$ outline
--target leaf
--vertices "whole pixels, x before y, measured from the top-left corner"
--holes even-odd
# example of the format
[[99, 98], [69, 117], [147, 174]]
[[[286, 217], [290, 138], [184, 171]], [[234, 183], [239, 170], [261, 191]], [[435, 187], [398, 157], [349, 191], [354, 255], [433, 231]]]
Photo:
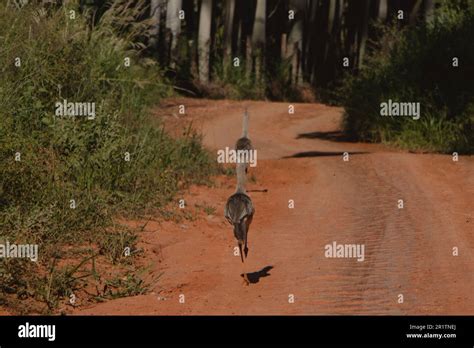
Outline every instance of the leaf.
[[43, 117], [41, 120], [42, 123], [46, 125], [51, 125], [52, 122], [50, 121], [52, 121], [50, 117]]

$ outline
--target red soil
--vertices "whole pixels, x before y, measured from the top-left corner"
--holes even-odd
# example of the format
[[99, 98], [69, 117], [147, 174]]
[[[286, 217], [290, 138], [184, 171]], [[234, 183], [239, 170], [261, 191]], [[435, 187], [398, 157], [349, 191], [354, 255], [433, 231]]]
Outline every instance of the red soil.
[[[247, 269], [254, 284], [242, 286], [240, 257], [232, 253], [236, 245], [231, 228], [222, 215], [227, 197], [234, 192], [235, 178], [222, 176], [217, 178], [215, 187], [193, 187], [184, 197], [189, 208], [197, 204], [216, 207], [214, 215], [201, 213], [196, 221], [149, 223], [140, 235], [146, 258], [154, 275], [162, 274], [148, 294], [114, 300], [77, 310], [76, 314], [158, 315], [195, 314], [474, 314], [474, 231], [473, 227], [474, 195], [474, 158], [462, 155], [456, 163], [449, 155], [413, 154], [390, 149], [381, 145], [344, 142], [338, 135], [342, 109], [316, 104], [295, 104], [295, 115], [288, 115], [288, 103], [211, 101], [180, 99], [170, 101], [159, 111], [168, 127], [176, 131], [190, 120], [204, 135], [204, 145], [213, 150], [233, 145], [240, 134], [243, 107], [248, 105], [250, 116], [250, 137], [258, 151], [258, 166], [248, 171], [256, 177], [256, 182], [249, 181], [248, 190], [266, 188], [269, 192], [250, 192], [256, 211], [249, 234], [249, 253]], [[365, 260], [325, 258], [325, 245], [334, 242], [345, 244], [365, 244]], [[186, 104], [186, 116], [178, 116], [177, 104]], [[352, 153], [348, 162], [343, 161], [341, 153], [346, 151]], [[404, 209], [397, 209], [398, 199], [404, 199]], [[296, 203], [294, 209], [287, 208], [290, 198]], [[454, 247], [459, 248], [459, 256], [452, 256]], [[185, 296], [185, 303], [178, 302], [181, 294]], [[289, 303], [289, 294], [294, 295], [294, 303]], [[398, 303], [399, 294], [403, 295], [404, 303]], [[300, 157], [284, 158], [301, 152]], [[303, 132], [314, 134], [298, 138]]]

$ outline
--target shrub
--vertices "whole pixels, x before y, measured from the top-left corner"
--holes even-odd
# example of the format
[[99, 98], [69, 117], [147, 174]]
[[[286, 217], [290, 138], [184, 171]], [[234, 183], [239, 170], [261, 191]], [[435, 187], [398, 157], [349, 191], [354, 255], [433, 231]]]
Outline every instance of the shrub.
[[[395, 25], [385, 31], [378, 48], [371, 56], [358, 76], [347, 78], [342, 92], [346, 113], [344, 123], [346, 132], [358, 139], [373, 141], [384, 141], [394, 143], [404, 147], [443, 152], [472, 152], [474, 148], [474, 137], [472, 127], [474, 116], [474, 87], [472, 83], [474, 76], [472, 65], [474, 58], [474, 47], [471, 43], [471, 39], [474, 34], [474, 7], [472, 3], [462, 6], [460, 2], [444, 2], [440, 8], [436, 10], [433, 21], [414, 27], [408, 27], [400, 31]], [[380, 117], [380, 103], [389, 100], [421, 103], [421, 117], [418, 121], [406, 117], [400, 118]], [[452, 57], [459, 57], [459, 68], [452, 67]]]
[[[61, 247], [101, 246], [114, 261], [118, 258], [115, 246], [102, 237], [117, 215], [140, 214], [168, 203], [181, 185], [205, 181], [213, 169], [211, 157], [201, 146], [200, 138], [190, 130], [182, 139], [172, 139], [149, 118], [148, 107], [170, 92], [158, 67], [153, 61], [142, 58], [139, 37], [147, 33], [147, 22], [136, 20], [144, 6], [129, 7], [127, 1], [116, 1], [93, 27], [75, 6], [77, 17], [71, 20], [67, 5], [47, 9], [31, 3], [19, 9], [9, 1], [0, 5], [0, 240], [39, 244], [40, 258], [38, 263], [25, 265], [11, 260], [0, 259], [0, 285], [0, 302], [6, 302], [6, 292], [26, 293], [41, 300], [47, 297], [48, 308], [58, 300], [49, 296], [65, 296], [67, 289], [56, 290], [48, 288], [46, 297], [33, 295], [50, 279], [51, 286], [57, 283], [49, 266], [51, 260], [65, 257]], [[72, 102], [96, 102], [96, 117], [92, 120], [79, 116], [69, 117], [55, 116], [55, 103], [65, 99]], [[28, 267], [28, 272], [17, 272], [18, 267]], [[71, 209], [71, 199], [75, 199], [76, 209]], [[20, 58], [22, 66], [15, 66], [16, 58]], [[21, 154], [21, 161], [14, 160], [17, 153]], [[131, 66], [124, 64], [126, 58], [130, 58]], [[69, 282], [60, 282], [62, 287], [74, 282]], [[72, 279], [73, 275], [69, 270], [66, 275]], [[131, 161], [124, 160], [127, 152]], [[127, 235], [127, 240], [134, 240], [133, 236]]]

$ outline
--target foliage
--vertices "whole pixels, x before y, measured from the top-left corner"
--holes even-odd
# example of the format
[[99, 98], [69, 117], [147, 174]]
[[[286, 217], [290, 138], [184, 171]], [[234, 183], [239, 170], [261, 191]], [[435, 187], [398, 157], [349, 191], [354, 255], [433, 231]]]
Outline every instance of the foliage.
[[[0, 6], [0, 239], [21, 244], [39, 244], [39, 262], [0, 259], [0, 301], [12, 303], [8, 293], [23, 294], [48, 304], [48, 310], [53, 310], [59, 299], [72, 291], [75, 281], [58, 281], [58, 272], [52, 273], [51, 259], [63, 259], [72, 255], [63, 248], [77, 248], [85, 245], [98, 246], [107, 258], [115, 263], [120, 257], [119, 249], [128, 241], [133, 244], [133, 235], [121, 233], [118, 239], [107, 235], [115, 217], [140, 214], [164, 206], [183, 185], [206, 181], [213, 168], [210, 156], [201, 146], [200, 138], [190, 130], [181, 139], [173, 139], [149, 117], [148, 107], [170, 93], [156, 62], [139, 57], [144, 47], [138, 39], [147, 33], [147, 23], [136, 19], [141, 7], [130, 7], [128, 1], [115, 1], [93, 27], [87, 20], [87, 14], [81, 15], [75, 4], [48, 8], [32, 3], [20, 8], [2, 2]], [[90, 120], [82, 116], [55, 116], [56, 102], [96, 102], [96, 118]], [[48, 279], [52, 279], [46, 295], [40, 293]], [[70, 17], [70, 9], [76, 10], [76, 19]], [[15, 66], [16, 58], [21, 58], [21, 66]], [[68, 271], [65, 275], [72, 279], [74, 274]], [[130, 66], [124, 63], [126, 58], [130, 59]], [[71, 209], [72, 198], [77, 206]], [[69, 263], [78, 263], [74, 257]]]
[[[472, 83], [474, 76], [472, 65], [474, 58], [474, 46], [470, 43], [474, 33], [474, 7], [472, 3], [467, 9], [459, 7], [456, 2], [445, 2], [436, 12], [432, 21], [414, 28], [407, 28], [401, 31], [395, 26], [386, 30], [380, 42], [379, 47], [368, 60], [366, 66], [358, 76], [347, 78], [342, 93], [346, 110], [345, 128], [348, 133], [359, 139], [374, 141], [383, 141], [414, 149], [445, 152], [472, 152], [474, 148], [474, 136], [472, 126], [474, 119], [474, 87]], [[404, 102], [421, 102], [421, 117], [418, 121], [408, 117], [381, 117], [379, 105], [389, 99]], [[459, 58], [459, 67], [453, 67], [453, 57]]]

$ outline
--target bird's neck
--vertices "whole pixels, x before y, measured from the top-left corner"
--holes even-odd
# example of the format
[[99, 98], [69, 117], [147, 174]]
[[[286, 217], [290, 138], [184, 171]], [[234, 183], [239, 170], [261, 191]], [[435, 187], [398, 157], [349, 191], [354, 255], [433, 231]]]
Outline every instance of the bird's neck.
[[249, 117], [247, 111], [245, 111], [243, 118], [243, 122], [242, 137], [248, 138], [248, 125]]
[[245, 163], [238, 163], [236, 167], [237, 183], [236, 192], [242, 193], [246, 193], [245, 187], [246, 181], [246, 175], [245, 171], [246, 165]]

